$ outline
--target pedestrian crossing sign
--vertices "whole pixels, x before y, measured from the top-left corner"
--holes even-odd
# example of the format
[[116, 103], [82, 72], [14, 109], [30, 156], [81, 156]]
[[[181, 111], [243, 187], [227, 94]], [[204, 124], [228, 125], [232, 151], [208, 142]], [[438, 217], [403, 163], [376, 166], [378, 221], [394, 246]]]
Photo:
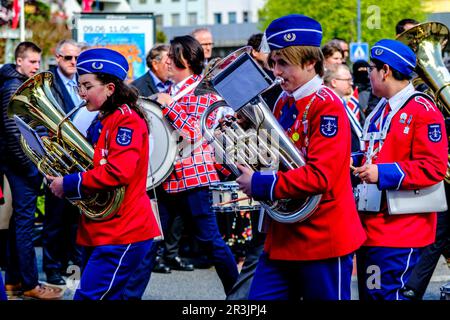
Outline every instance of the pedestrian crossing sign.
[[363, 42], [361, 43], [356, 42], [354, 43], [350, 43], [350, 58], [351, 62], [355, 62], [359, 60], [369, 61], [369, 47], [368, 43]]

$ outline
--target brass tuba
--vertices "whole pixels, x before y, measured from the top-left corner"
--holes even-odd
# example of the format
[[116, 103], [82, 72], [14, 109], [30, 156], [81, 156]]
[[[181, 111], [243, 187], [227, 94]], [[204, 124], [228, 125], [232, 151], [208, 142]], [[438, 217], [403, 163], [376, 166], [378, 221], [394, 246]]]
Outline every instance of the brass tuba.
[[[83, 172], [92, 168], [94, 151], [90, 144], [68, 119], [55, 99], [50, 89], [53, 79], [52, 72], [41, 72], [30, 78], [18, 89], [12, 97], [8, 106], [8, 117], [19, 116], [32, 129], [42, 125], [48, 130], [49, 136], [40, 137], [45, 151], [43, 155], [36, 151], [22, 135], [20, 139], [21, 146], [25, 153], [34, 163], [42, 175], [62, 176], [77, 172]], [[77, 207], [89, 218], [93, 220], [104, 220], [112, 217], [117, 211], [124, 198], [125, 186], [107, 192], [95, 194], [81, 200], [68, 200]]]
[[[196, 95], [208, 93], [214, 93], [219, 95], [225, 100], [216, 102], [205, 111], [200, 121], [204, 139], [214, 145], [216, 161], [225, 165], [237, 175], [241, 175], [235, 164], [242, 164], [256, 171], [275, 170], [285, 171], [301, 167], [305, 165], [304, 157], [286, 134], [264, 101], [260, 98], [260, 94], [281, 83], [277, 81], [270, 84], [271, 80], [252, 58], [249, 54], [251, 47], [244, 47], [232, 53], [215, 65], [206, 75], [195, 91]], [[279, 222], [286, 223], [293, 223], [305, 220], [316, 210], [322, 195], [314, 195], [300, 199], [283, 199], [275, 201], [260, 201], [261, 206], [265, 208], [270, 217]], [[208, 125], [208, 120], [221, 107], [232, 105], [237, 112], [236, 116], [245, 119], [245, 124], [233, 121], [224, 129], [218, 131], [216, 127]], [[225, 83], [232, 83], [240, 85], [241, 90], [230, 90], [231, 96], [224, 94], [223, 87]], [[244, 91], [244, 95], [248, 94], [248, 98], [243, 98], [246, 103], [237, 107], [230, 102], [240, 95]], [[248, 88], [242, 84], [257, 78]], [[254, 78], [251, 74], [261, 75]]]
[[[434, 97], [437, 105], [442, 111], [446, 118], [450, 116], [450, 74], [443, 61], [442, 56], [442, 52], [445, 48], [449, 40], [449, 30], [444, 24], [437, 22], [428, 22], [416, 26], [410, 29], [405, 31], [396, 38], [410, 47], [416, 54], [417, 61], [415, 70], [422, 81], [428, 85], [431, 91], [427, 93]], [[449, 154], [447, 170], [445, 181], [450, 184], [450, 156]], [[415, 84], [419, 83], [416, 78]]]

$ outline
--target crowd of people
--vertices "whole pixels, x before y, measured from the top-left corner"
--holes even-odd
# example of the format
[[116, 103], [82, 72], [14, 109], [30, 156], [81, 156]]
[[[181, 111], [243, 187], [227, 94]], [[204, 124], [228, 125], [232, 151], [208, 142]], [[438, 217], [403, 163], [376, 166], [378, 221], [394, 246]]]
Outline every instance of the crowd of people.
[[[359, 300], [411, 300], [422, 299], [435, 266], [449, 239], [449, 211], [437, 212], [423, 206], [414, 211], [397, 213], [391, 207], [388, 196], [402, 190], [415, 190], [441, 184], [447, 174], [448, 138], [443, 115], [433, 98], [413, 86], [417, 55], [406, 45], [394, 39], [381, 39], [372, 46], [369, 60], [350, 63], [348, 43], [338, 37], [322, 45], [323, 30], [318, 21], [300, 14], [291, 14], [272, 21], [264, 33], [252, 35], [248, 40], [250, 56], [270, 79], [279, 79], [281, 84], [260, 97], [305, 160], [304, 166], [286, 171], [259, 171], [237, 163], [241, 175], [236, 175], [216, 159], [213, 145], [202, 139], [200, 120], [209, 107], [223, 99], [217, 92], [194, 94], [195, 89], [213, 65], [213, 36], [207, 28], [194, 29], [191, 34], [174, 37], [169, 44], [157, 44], [147, 53], [148, 72], [132, 82], [128, 81], [128, 62], [122, 54], [111, 49], [86, 47], [70, 39], [61, 40], [54, 49], [56, 65], [49, 70], [53, 76], [51, 92], [58, 109], [72, 121], [78, 115], [80, 132], [94, 148], [92, 166], [59, 175], [41, 172], [21, 148], [19, 123], [8, 116], [8, 105], [16, 90], [39, 71], [42, 51], [34, 42], [23, 42], [16, 46], [14, 63], [4, 65], [0, 70], [0, 177], [6, 176], [11, 189], [13, 210], [7, 234], [5, 276], [0, 278], [0, 301], [14, 295], [43, 300], [62, 299], [69, 266], [81, 267], [80, 283], [74, 294], [74, 300], [141, 300], [153, 272], [170, 274], [172, 270], [190, 271], [203, 266], [214, 266], [228, 300], [351, 300], [351, 279], [356, 258]], [[241, 191], [256, 201], [302, 199], [321, 194], [317, 208], [308, 219], [295, 223], [283, 223], [265, 216], [266, 230], [258, 230], [256, 221], [263, 215], [253, 214], [253, 238], [247, 245], [243, 268], [239, 271], [233, 250], [225, 241], [211, 203], [210, 186], [222, 182], [235, 180]], [[163, 116], [184, 140], [195, 146], [189, 155], [176, 160], [168, 177], [152, 191], [146, 188], [150, 150], [157, 148], [149, 138], [149, 126], [146, 113], [138, 102], [139, 96], [148, 97], [160, 107]], [[93, 219], [81, 211], [77, 203], [112, 190], [121, 192], [121, 202], [108, 219]], [[45, 214], [42, 236], [44, 283], [40, 282], [32, 235], [37, 201], [44, 180]], [[397, 35], [420, 24], [416, 20], [406, 19], [397, 23]], [[42, 126], [30, 129], [43, 139], [57, 134]], [[183, 256], [183, 244], [191, 249], [191, 260]], [[216, 112], [207, 119], [209, 125], [218, 121]], [[152, 207], [151, 200], [157, 201], [157, 209]]]

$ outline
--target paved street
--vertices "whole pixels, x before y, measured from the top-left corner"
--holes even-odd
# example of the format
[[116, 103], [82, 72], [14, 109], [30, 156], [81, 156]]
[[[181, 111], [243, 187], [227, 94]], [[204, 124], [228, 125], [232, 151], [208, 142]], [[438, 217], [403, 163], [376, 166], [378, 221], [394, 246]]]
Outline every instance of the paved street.
[[[224, 300], [225, 298], [220, 280], [216, 274], [214, 268], [208, 269], [197, 269], [191, 272], [174, 271], [170, 274], [162, 274], [154, 273], [143, 297], [144, 300]], [[432, 279], [425, 295], [425, 300], [440, 300], [440, 287], [450, 282], [450, 270], [447, 266], [445, 260], [442, 256], [433, 275]], [[64, 297], [65, 300], [71, 300], [73, 294], [74, 284], [69, 282], [69, 286], [66, 290]], [[354, 275], [352, 283], [352, 299], [357, 300], [358, 295], [357, 292], [356, 278]], [[41, 261], [42, 250], [39, 246], [36, 250], [38, 257], [38, 261]], [[41, 271], [40, 276], [42, 281], [45, 281], [45, 276]]]

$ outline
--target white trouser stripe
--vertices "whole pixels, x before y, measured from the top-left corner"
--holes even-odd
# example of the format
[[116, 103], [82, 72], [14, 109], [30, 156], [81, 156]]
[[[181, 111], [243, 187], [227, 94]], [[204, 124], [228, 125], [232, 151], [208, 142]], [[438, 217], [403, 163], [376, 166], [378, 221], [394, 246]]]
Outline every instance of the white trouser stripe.
[[401, 283], [401, 287], [397, 290], [396, 295], [396, 300], [399, 300], [399, 291], [404, 285], [403, 277], [404, 275], [407, 271], [409, 267], [411, 257], [414, 249], [412, 248], [410, 248], [410, 252], [408, 256], [405, 269], [400, 278]]
[[117, 273], [121, 265], [123, 259], [125, 255], [129, 249], [131, 245], [132, 244], [129, 244], [122, 255], [119, 261], [119, 263], [114, 273], [109, 286], [108, 290], [104, 293], [100, 299], [101, 300], [105, 297], [110, 290], [112, 286], [115, 279]]

